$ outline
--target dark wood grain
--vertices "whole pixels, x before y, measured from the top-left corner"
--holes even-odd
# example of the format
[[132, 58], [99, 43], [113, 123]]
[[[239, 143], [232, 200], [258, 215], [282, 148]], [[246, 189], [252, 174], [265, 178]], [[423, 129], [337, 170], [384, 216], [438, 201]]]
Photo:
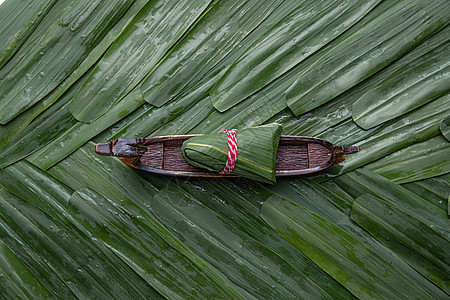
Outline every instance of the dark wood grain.
[[276, 162], [276, 170], [304, 169], [308, 168], [308, 164], [309, 160], [308, 155], [308, 151], [307, 142], [302, 144], [293, 145], [289, 145], [283, 144], [279, 145]]
[[308, 146], [308, 156], [310, 160], [310, 162], [309, 167], [312, 168], [319, 167], [325, 164], [331, 160], [333, 158], [332, 155], [333, 154], [328, 147], [325, 147], [324, 145], [316, 143], [309, 143]]
[[172, 171], [197, 171], [201, 169], [191, 165], [187, 163], [182, 155], [181, 151], [181, 147], [183, 143], [182, 139], [181, 141], [170, 141], [165, 143], [164, 148], [164, 169]]
[[153, 168], [158, 168], [162, 169], [164, 168], [163, 164], [164, 150], [164, 144], [162, 143], [155, 143], [146, 146], [147, 150], [141, 158], [141, 163], [149, 166]]

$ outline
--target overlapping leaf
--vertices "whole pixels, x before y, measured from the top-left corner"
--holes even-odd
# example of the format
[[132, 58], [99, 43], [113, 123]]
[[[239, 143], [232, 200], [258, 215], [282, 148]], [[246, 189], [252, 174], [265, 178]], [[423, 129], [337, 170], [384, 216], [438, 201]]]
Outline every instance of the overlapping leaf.
[[[449, 102], [446, 68], [449, 10], [447, 1], [294, 1], [203, 1], [185, 2], [136, 0], [96, 1], [38, 1], [22, 6], [23, 1], [8, 0], [0, 6], [1, 23], [6, 25], [0, 29], [0, 96], [1, 113], [0, 138], [1, 166], [9, 166], [0, 170], [0, 294], [6, 298], [121, 298], [312, 298], [397, 297], [448, 298], [446, 251], [437, 248], [448, 243], [450, 182], [447, 152]], [[358, 144], [362, 152], [348, 156], [344, 163], [312, 179], [284, 178], [269, 188], [248, 180], [169, 178], [133, 170], [115, 157], [97, 157], [92, 141], [171, 134], [209, 133], [228, 128], [246, 128], [268, 122], [284, 123], [285, 134], [318, 136], [340, 144]], [[72, 117], [67, 104], [84, 83], [73, 105], [82, 121], [95, 121], [87, 125]], [[287, 22], [312, 19], [320, 23]], [[230, 109], [222, 113], [211, 104]], [[330, 181], [320, 181], [353, 170]], [[374, 93], [383, 96], [372, 103]], [[436, 95], [436, 84], [444, 84]], [[142, 89], [138, 84], [147, 74]], [[159, 45], [154, 38], [167, 41]], [[57, 42], [45, 45], [44, 40]]]
[[[59, 98], [59, 101], [37, 116], [35, 120], [28, 126], [15, 136], [10, 135], [11, 139], [6, 146], [2, 148], [2, 153], [0, 156], [0, 166], [4, 167], [31, 154], [63, 134], [78, 123], [69, 113], [67, 106], [77, 90], [81, 85], [81, 81], [77, 81], [70, 89]], [[14, 120], [7, 125], [9, 127], [16, 125]], [[20, 117], [15, 119], [20, 121]], [[58, 127], [53, 125], [58, 123]]]
[[[447, 202], [449, 194], [450, 188], [450, 182], [447, 175], [442, 176], [430, 178], [423, 180], [410, 183], [402, 184], [403, 187], [411, 191], [427, 201], [443, 210], [444, 212], [447, 211]], [[444, 179], [447, 178], [447, 181]]]
[[102, 1], [58, 1], [38, 27], [9, 62], [0, 71], [0, 123], [4, 124], [40, 100], [60, 84], [84, 59], [97, 45], [134, 1], [131, 0], [115, 0], [107, 3]]
[[[277, 185], [270, 187], [271, 190], [281, 196], [305, 207], [330, 222], [331, 222], [361, 242], [367, 247], [387, 260], [396, 268], [435, 298], [445, 298], [445, 293], [442, 291], [407, 264], [392, 251], [376, 241], [350, 218], [351, 211], [354, 204], [354, 199], [335, 183], [330, 181], [325, 185], [320, 185], [309, 180], [299, 178], [294, 180], [279, 180]], [[333, 209], [325, 209], [323, 208], [333, 207]]]
[[136, 0], [124, 14], [120, 20], [109, 30], [107, 34], [98, 45], [94, 48], [77, 68], [62, 82], [53, 90], [38, 102], [5, 125], [0, 125], [0, 146], [4, 145], [23, 130], [33, 119], [51, 106], [92, 66], [126, 26], [147, 1], [148, 0]]
[[63, 134], [45, 147], [34, 153], [28, 159], [38, 166], [45, 169], [49, 168], [73, 152], [91, 138], [115, 123], [130, 113], [143, 104], [144, 100], [137, 89], [136, 91], [129, 94], [118, 103], [106, 114], [91, 124], [77, 123]]
[[[230, 67], [211, 92], [211, 99], [215, 108], [221, 111], [225, 111], [257, 91], [278, 77], [337, 37], [357, 22], [381, 1], [349, 1], [345, 2], [335, 1], [302, 1], [302, 2], [293, 10], [251, 45]], [[329, 30], [330, 26], [333, 30]]]
[[373, 163], [367, 165], [367, 167], [377, 173], [398, 183], [403, 183], [415, 181], [440, 175], [447, 173], [450, 168], [450, 143], [440, 135], [432, 139], [406, 147]]
[[443, 200], [449, 196], [450, 184], [450, 174], [440, 176], [426, 179], [413, 183], [402, 185], [409, 189], [410, 189], [412, 185], [416, 185], [424, 189], [429, 193], [432, 193], [438, 196], [441, 200], [437, 203], [434, 204], [442, 207], [441, 203], [445, 205]]
[[[195, 180], [172, 180], [170, 184], [180, 190], [189, 197], [195, 197], [196, 201], [202, 206], [207, 207], [222, 219], [233, 227], [238, 229], [247, 236], [269, 249], [287, 263], [286, 269], [295, 268], [299, 278], [303, 278], [300, 283], [307, 291], [306, 293], [316, 293], [320, 290], [323, 295], [328, 295], [333, 298], [344, 299], [353, 298], [350, 293], [315, 264], [301, 252], [270, 228], [259, 216], [259, 211], [262, 204], [273, 193], [256, 183], [251, 181], [239, 180], [234, 181], [217, 179], [203, 180], [199, 179]], [[196, 246], [203, 247], [201, 242]], [[177, 234], [183, 233], [177, 230]], [[189, 204], [192, 201], [187, 200]], [[231, 245], [234, 245], [231, 239]]]
[[30, 3], [18, 0], [20, 1], [7, 1], [2, 7], [0, 11], [0, 40], [2, 43], [0, 50], [0, 70], [7, 62], [21, 46], [28, 37], [39, 24], [56, 2], [56, 0], [43, 0], [33, 1]]
[[[203, 87], [207, 85], [214, 85], [222, 76], [228, 68], [247, 48], [271, 27], [284, 17], [298, 5], [298, 1], [288, 0], [281, 3], [276, 7], [274, 7], [272, 13], [262, 20], [260, 24], [246, 35], [244, 39], [239, 42], [224, 58], [218, 61], [211, 60], [209, 65], [202, 67], [202, 72], [198, 72], [195, 76], [191, 76], [187, 78], [182, 78], [182, 82], [175, 82], [174, 84], [179, 85], [179, 92], [171, 96], [174, 101], [182, 98], [190, 94], [194, 94], [198, 91], [199, 87]], [[275, 90], [267, 101], [277, 101], [275, 97], [279, 98], [280, 92], [279, 90]], [[265, 96], [272, 92], [269, 88]], [[173, 83], [167, 82], [169, 87]], [[198, 69], [198, 65], [194, 67]]]
[[121, 206], [91, 190], [81, 190], [72, 197], [70, 203], [73, 210], [77, 213], [84, 224], [104, 242], [136, 272], [165, 297], [188, 297], [193, 294], [207, 295], [223, 298], [230, 297], [236, 299], [242, 298], [239, 293], [230, 286], [213, 270], [186, 248], [183, 244], [173, 237], [148, 215], [141, 211], [137, 219], [135, 214], [139, 211], [129, 212]]
[[261, 209], [261, 216], [267, 222], [278, 232], [303, 252], [311, 259], [359, 298], [387, 297], [402, 299], [406, 294], [408, 298], [421, 299], [433, 298], [402, 274], [387, 261], [373, 252], [355, 238], [348, 234], [331, 223], [299, 205], [277, 196], [271, 196], [263, 205]]
[[[108, 275], [100, 272], [99, 276], [111, 276], [110, 281], [115, 282], [122, 287], [112, 287], [119, 298], [126, 297], [133, 295], [140, 295], [143, 297], [153, 297], [158, 294], [149, 286], [106, 246], [97, 240], [91, 238], [92, 236], [76, 217], [70, 215], [66, 209], [69, 203], [73, 190], [63, 185], [55, 179], [33, 165], [25, 162], [20, 162], [0, 173], [2, 185], [9, 191], [15, 195], [28, 199], [29, 204], [46, 213], [56, 223], [54, 232], [59, 231], [72, 239], [71, 246], [77, 242], [87, 241], [89, 246], [85, 245], [83, 252], [78, 254], [82, 263], [87, 262], [94, 265], [96, 264], [108, 268]], [[26, 184], [22, 183], [19, 179], [26, 179]], [[66, 243], [66, 239], [61, 239], [62, 242]], [[82, 255], [89, 255], [84, 259]], [[59, 240], [54, 241], [59, 244]], [[66, 258], [62, 258], [63, 263]], [[78, 270], [72, 270], [74, 273]]]
[[443, 236], [448, 239], [450, 235], [450, 231], [449, 227], [450, 221], [445, 211], [418, 196], [414, 193], [394, 183], [383, 177], [363, 168], [354, 171], [348, 175], [341, 176], [335, 179], [336, 183], [348, 193], [356, 198], [363, 194], [367, 194], [384, 199], [395, 205], [412, 216], [427, 224], [433, 225], [433, 229]]
[[323, 55], [304, 71], [286, 92], [288, 106], [292, 109], [295, 114], [299, 115], [327, 102], [338, 95], [385, 67], [410, 51], [419, 44], [427, 37], [445, 27], [449, 14], [450, 5], [445, 1], [436, 1], [431, 4], [420, 1], [384, 1], [365, 18], [350, 30], [338, 38], [323, 51]]
[[357, 223], [368, 231], [380, 241], [392, 249], [422, 274], [441, 288], [449, 295], [450, 285], [449, 279], [450, 266], [450, 258], [446, 253], [446, 249], [450, 248], [450, 241], [430, 228], [433, 225], [426, 224], [414, 218], [406, 212], [387, 202], [369, 195], [362, 195], [356, 199], [353, 205], [351, 217]]
[[[348, 122], [348, 118], [352, 115], [352, 109], [353, 103], [361, 97], [368, 91], [372, 90], [392, 74], [398, 72], [402, 69], [406, 69], [414, 61], [422, 57], [433, 49], [442, 44], [442, 40], [446, 38], [449, 29], [446, 28], [425, 41], [407, 54], [367, 79], [334, 98], [333, 101], [328, 102], [316, 108], [310, 112], [297, 117], [288, 109], [268, 122], [277, 122], [285, 124], [284, 131], [286, 134], [299, 135], [308, 135], [315, 136], [326, 130], [335, 132], [337, 135], [341, 129], [329, 130], [333, 127], [336, 127], [339, 123]], [[301, 71], [301, 67], [296, 67], [294, 73]], [[330, 140], [337, 143], [337, 140]]]
[[[34, 248], [39, 250], [41, 255], [45, 257], [49, 266], [54, 269], [72, 292], [78, 297], [86, 297], [90, 294], [100, 298], [107, 298], [112, 296], [106, 287], [98, 281], [98, 276], [101, 272], [107, 274], [107, 270], [103, 269], [107, 264], [95, 265], [95, 257], [92, 265], [88, 267], [88, 261], [86, 255], [91, 256], [90, 252], [86, 252], [88, 245], [85, 240], [76, 240], [65, 227], [55, 222], [44, 213], [39, 211], [21, 199], [3, 190], [0, 195], [0, 205], [2, 218]], [[48, 230], [54, 228], [59, 228], [56, 231]], [[66, 241], [62, 243], [59, 241]]]
[[338, 166], [333, 167], [332, 174], [341, 174], [381, 158], [385, 156], [415, 143], [421, 142], [440, 134], [439, 129], [439, 122], [443, 117], [447, 115], [450, 108], [450, 94], [447, 94], [422, 107], [403, 116], [400, 119], [389, 122], [376, 130], [373, 134], [359, 142], [360, 152], [348, 157], [347, 160]]
[[450, 48], [449, 44], [450, 34], [450, 26], [423, 43], [431, 49], [420, 57], [393, 73], [372, 89], [366, 93], [353, 104], [352, 111], [353, 118], [358, 125], [366, 129], [371, 128], [423, 105], [446, 93], [450, 90]]
[[[120, 137], [125, 138], [133, 137], [154, 136], [157, 129], [161, 129], [164, 124], [173, 124], [171, 122], [177, 117], [183, 114], [185, 116], [184, 120], [188, 119], [186, 111], [195, 107], [194, 105], [200, 106], [205, 111], [205, 103], [203, 103], [206, 95], [207, 90], [212, 86], [210, 81], [206, 85], [202, 85], [196, 90], [177, 101], [168, 104], [159, 108], [153, 107], [146, 109], [132, 120], [131, 120], [113, 135], [112, 138], [116, 138]], [[197, 121], [199, 113], [196, 108], [195, 117]], [[174, 134], [179, 131], [167, 133], [170, 134]]]
[[2, 241], [0, 241], [0, 272], [3, 276], [0, 277], [0, 291], [3, 297], [10, 299], [20, 299], [36, 297], [37, 298], [49, 298], [51, 294], [47, 288], [31, 273], [16, 254]]
[[39, 251], [34, 250], [25, 239], [15, 232], [15, 229], [2, 219], [0, 219], [0, 232], [2, 237], [2, 241], [19, 257], [22, 262], [33, 274], [49, 290], [52, 295], [59, 298], [64, 297], [68, 299], [77, 299], [75, 295], [63, 280], [62, 280], [55, 267], [51, 268], [46, 261], [46, 257], [43, 255], [41, 256]]
[[157, 106], [163, 105], [180, 92], [184, 86], [184, 82], [202, 72], [206, 72], [230, 52], [279, 5], [281, 1], [277, 0], [263, 1], [265, 2], [253, 1], [236, 2], [227, 0], [215, 3], [183, 40], [179, 43], [147, 78], [142, 82], [141, 89], [145, 99], [150, 103]]
[[440, 125], [440, 129], [445, 138], [449, 141], [450, 141], [450, 115], [445, 118], [445, 119], [441, 121]]
[[149, 1], [111, 46], [88, 77], [81, 88], [77, 93], [69, 107], [70, 111], [78, 120], [90, 123], [103, 114], [135, 87], [162, 57], [165, 53], [186, 31], [208, 5], [210, 1], [199, 0], [195, 1]]
[[264, 245], [254, 240], [233, 226], [228, 221], [204, 206], [171, 189], [164, 189], [152, 200], [152, 209], [158, 218], [163, 224], [172, 229], [174, 233], [183, 232], [182, 241], [197, 253], [199, 253], [218, 269], [249, 298], [275, 297], [291, 297], [299, 299], [308, 299], [318, 297], [333, 298], [333, 295], [328, 295], [312, 284], [304, 274], [298, 272], [279, 256]]

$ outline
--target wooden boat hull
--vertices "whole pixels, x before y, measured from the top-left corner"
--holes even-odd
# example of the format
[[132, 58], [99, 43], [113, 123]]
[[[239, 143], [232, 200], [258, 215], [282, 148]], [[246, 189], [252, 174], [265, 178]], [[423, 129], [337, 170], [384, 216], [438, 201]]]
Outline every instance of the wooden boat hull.
[[[145, 171], [163, 175], [198, 177], [239, 177], [235, 175], [223, 175], [193, 166], [187, 163], [184, 159], [181, 152], [181, 147], [184, 141], [198, 135], [181, 135], [179, 136], [166, 136], [136, 139], [118, 139], [96, 145], [96, 152], [101, 155], [119, 156], [122, 161], [132, 167]], [[276, 166], [276, 176], [289, 176], [314, 173], [320, 171], [345, 160], [345, 154], [353, 153], [359, 151], [359, 148], [354, 146], [347, 147], [335, 145], [328, 141], [317, 138], [297, 136], [281, 136], [277, 155]]]

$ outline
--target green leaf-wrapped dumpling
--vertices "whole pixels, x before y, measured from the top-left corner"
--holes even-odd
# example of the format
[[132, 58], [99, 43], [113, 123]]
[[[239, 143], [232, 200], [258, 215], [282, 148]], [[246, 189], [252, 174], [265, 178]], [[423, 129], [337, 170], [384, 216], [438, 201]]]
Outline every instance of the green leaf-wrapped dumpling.
[[[261, 126], [238, 130], [236, 131], [237, 149], [237, 160], [234, 169], [231, 174], [267, 183], [276, 183], [275, 173], [276, 169], [276, 160], [278, 147], [282, 129], [282, 124], [270, 124]], [[182, 153], [186, 161], [192, 165], [212, 171], [219, 172], [223, 170], [227, 161], [228, 155], [228, 141], [226, 133], [215, 133], [196, 136], [185, 141], [182, 147]]]

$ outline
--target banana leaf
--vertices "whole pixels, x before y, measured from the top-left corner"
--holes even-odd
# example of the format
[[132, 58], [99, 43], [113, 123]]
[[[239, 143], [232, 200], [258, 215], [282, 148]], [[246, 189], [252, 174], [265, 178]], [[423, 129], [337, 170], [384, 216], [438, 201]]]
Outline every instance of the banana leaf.
[[[154, 132], [160, 128], [165, 124], [170, 123], [179, 116], [182, 116], [195, 105], [207, 97], [207, 93], [214, 83], [214, 80], [210, 80], [205, 83], [201, 83], [188, 93], [180, 96], [178, 101], [174, 101], [158, 108], [148, 104], [146, 109], [145, 109], [134, 118], [125, 123], [121, 128], [109, 136], [105, 136], [102, 140], [107, 140], [115, 138], [125, 138], [155, 136]], [[179, 134], [184, 134], [187, 132], [182, 132], [178, 131]]]
[[[334, 98], [334, 99], [314, 109], [307, 114], [296, 117], [290, 109], [286, 109], [283, 113], [268, 122], [284, 123], [283, 131], [287, 134], [300, 135], [315, 136], [326, 130], [330, 131], [330, 127], [335, 126], [352, 116], [352, 106], [354, 102], [360, 98], [366, 93], [382, 83], [392, 74], [398, 72], [402, 69], [405, 69], [416, 60], [423, 59], [424, 55], [430, 52], [442, 44], [442, 40], [446, 40], [450, 29], [448, 26], [422, 43], [404, 56], [384, 68], [375, 74], [348, 90]], [[296, 72], [302, 72], [302, 68], [296, 68]]]
[[25, 0], [15, 0], [13, 1], [8, 1], [0, 8], [0, 41], [2, 41], [2, 45], [0, 45], [0, 70], [7, 62], [22, 45], [39, 24], [56, 2], [56, 0], [38, 0], [29, 2]]
[[[48, 289], [55, 298], [66, 299], [78, 299], [69, 287], [70, 281], [65, 283], [55, 266], [50, 266], [46, 257], [42, 254], [41, 249], [37, 250], [34, 249], [27, 240], [16, 232], [14, 227], [9, 224], [0, 217], [0, 233], [2, 241], [18, 256], [21, 261], [34, 276]], [[14, 195], [9, 194], [4, 190], [0, 190], [0, 198], [4, 193], [12, 197]]]
[[49, 290], [38, 280], [38, 278], [31, 273], [17, 255], [2, 241], [0, 241], [0, 275], [0, 294], [6, 299], [31, 299], [33, 298], [46, 299], [50, 298], [51, 294]]
[[[211, 91], [211, 100], [215, 108], [222, 112], [237, 104], [292, 68], [299, 63], [334, 39], [356, 23], [376, 6], [381, 1], [377, 0], [365, 1], [328, 1], [307, 0], [300, 1], [298, 6], [279, 22], [265, 33], [246, 50], [231, 66], [217, 84]], [[329, 30], [330, 26], [335, 30]]]
[[446, 212], [439, 207], [423, 199], [407, 189], [365, 168], [362, 168], [335, 178], [334, 181], [348, 193], [356, 198], [363, 194], [368, 194], [385, 200], [401, 209], [426, 224], [433, 224], [432, 229], [448, 239], [450, 236], [450, 222]]
[[[177, 103], [184, 100], [187, 95], [194, 95], [207, 86], [211, 86], [206, 91], [208, 94], [210, 88], [220, 79], [231, 64], [252, 44], [263, 34], [297, 6], [298, 2], [294, 0], [284, 1], [278, 6], [255, 28], [235, 47], [222, 59], [217, 62], [212, 61], [210, 65], [204, 68], [193, 76], [186, 78], [173, 77], [167, 81], [161, 93], [176, 86], [176, 90], [171, 95], [172, 101]], [[292, 82], [296, 78], [295, 71], [287, 77], [259, 91], [247, 100], [245, 105], [239, 105], [235, 108], [241, 113], [228, 112], [224, 115], [217, 112], [212, 112], [205, 120], [205, 122], [201, 122], [192, 132], [212, 132], [217, 131], [224, 127], [250, 127], [259, 125], [278, 111], [286, 107], [284, 95], [284, 91]], [[178, 60], [183, 59], [179, 52], [183, 49], [179, 47], [169, 55], [176, 56]], [[139, 127], [143, 128], [143, 132], [147, 131], [144, 125], [147, 119], [142, 119], [142, 121], [137, 120], [137, 123], [142, 123]], [[226, 124], [216, 121], [226, 119]], [[187, 132], [178, 131], [177, 134], [184, 134]], [[276, 106], [266, 106], [269, 102]], [[197, 70], [199, 65], [192, 66]], [[176, 113], [178, 116], [179, 112], [177, 109]], [[170, 103], [163, 107], [170, 106]], [[161, 95], [163, 98], [168, 96]]]
[[[242, 179], [236, 180], [211, 179], [206, 181], [202, 179], [189, 180], [182, 180], [170, 181], [170, 185], [181, 191], [189, 197], [195, 198], [195, 203], [187, 198], [187, 205], [208, 208], [221, 219], [226, 220], [226, 224], [242, 232], [245, 236], [270, 249], [263, 257], [268, 256], [264, 261], [273, 259], [273, 252], [283, 260], [282, 266], [287, 269], [295, 268], [299, 280], [298, 284], [304, 286], [306, 294], [318, 292], [324, 296], [336, 299], [349, 299], [353, 297], [346, 289], [324, 272], [304, 254], [270, 228], [259, 216], [260, 205], [273, 194], [255, 181]], [[170, 198], [173, 205], [182, 205]], [[230, 247], [237, 243], [230, 242]], [[198, 219], [205, 218], [199, 214]], [[256, 251], [255, 255], [260, 256]], [[177, 234], [182, 233], [177, 230]]]
[[[177, 89], [183, 92], [176, 95], [173, 100], [179, 99], [180, 94], [189, 93], [194, 90], [195, 90], [197, 85], [206, 82], [214, 80], [214, 85], [218, 82], [225, 72], [232, 64], [243, 53], [268, 30], [276, 24], [292, 11], [299, 4], [297, 0], [284, 0], [255, 28], [235, 47], [222, 59], [217, 62], [212, 62], [208, 71], [206, 67], [202, 72], [198, 72], [196, 75], [183, 80]], [[180, 82], [174, 81], [173, 84], [168, 82], [170, 86], [180, 84]]]
[[[404, 184], [402, 186], [432, 204], [438, 207], [445, 212], [447, 211], [447, 199], [450, 194], [447, 192], [442, 194], [435, 190], [436, 186], [435, 184], [428, 186], [427, 180], [423, 180]], [[446, 191], [450, 191], [450, 185], [444, 187]], [[429, 179], [434, 179], [433, 177]]]
[[[75, 126], [78, 122], [70, 113], [66, 107], [82, 83], [82, 81], [77, 81], [52, 105], [41, 113], [32, 121], [30, 125], [25, 128], [8, 142], [5, 146], [1, 148], [0, 163], [0, 167], [5, 167], [31, 154], [60, 136], [66, 131]], [[13, 123], [21, 117], [19, 116], [5, 126], [17, 125]], [[53, 125], [58, 123], [58, 127]], [[31, 108], [25, 112], [31, 111]], [[80, 78], [87, 77], [85, 75]]]
[[329, 101], [338, 95], [392, 63], [412, 50], [428, 37], [444, 28], [450, 15], [450, 6], [447, 0], [429, 2], [417, 1], [384, 1], [378, 6], [379, 10], [375, 9], [353, 27], [358, 31], [350, 35], [351, 29], [342, 35], [340, 43], [336, 42], [319, 58], [314, 62], [313, 67], [306, 69], [290, 87], [286, 92], [287, 104], [297, 116]]
[[0, 125], [0, 147], [2, 147], [18, 134], [26, 127], [40, 114], [52, 105], [84, 74], [91, 68], [104, 52], [117, 37], [131, 20], [145, 4], [148, 0], [136, 0], [115, 25], [109, 30], [107, 35], [103, 39], [88, 55], [83, 61], [70, 75], [53, 90], [42, 99], [12, 120], [5, 125]]
[[450, 257], [447, 252], [450, 247], [450, 241], [436, 232], [432, 230], [433, 224], [427, 224], [420, 221], [394, 205], [370, 195], [364, 194], [356, 199], [353, 205], [351, 216], [353, 220], [369, 232], [379, 241], [395, 251], [395, 252], [423, 275], [438, 286], [448, 294], [450, 294]]
[[[90, 253], [86, 251], [86, 240], [77, 240], [68, 234], [69, 232], [63, 225], [59, 224], [53, 220], [46, 214], [38, 210], [21, 199], [4, 190], [0, 192], [0, 214], [4, 220], [34, 248], [40, 251], [41, 255], [45, 255], [49, 265], [54, 269], [77, 297], [83, 298], [91, 296], [101, 299], [105, 299], [111, 296], [108, 291], [106, 286], [102, 284], [98, 281], [98, 273], [107, 271], [103, 269], [105, 265], [100, 266], [93, 264], [89, 267], [87, 257], [78, 260], [79, 255], [83, 255]], [[48, 230], [49, 227], [61, 230]], [[97, 274], [97, 278], [93, 275]]]
[[292, 202], [277, 195], [273, 195], [266, 200], [261, 209], [261, 217], [273, 228], [343, 285], [357, 297], [361, 299], [387, 298], [392, 299], [401, 299], [405, 296], [409, 299], [434, 299], [381, 256], [370, 249], [363, 243], [325, 219], [310, 211], [302, 206]]
[[379, 174], [397, 183], [402, 183], [411, 182], [427, 178], [438, 176], [449, 172], [450, 168], [450, 142], [441, 135], [435, 137], [424, 142], [415, 144], [404, 148], [372, 163], [365, 166], [378, 174]]
[[73, 1], [63, 0], [57, 2], [41, 23], [18, 51], [0, 71], [0, 123], [5, 124], [22, 112], [40, 100], [60, 84], [88, 55], [92, 51], [130, 6], [133, 0], [97, 1]]
[[265, 122], [275, 114], [286, 108], [284, 96], [280, 91], [275, 84], [269, 92], [263, 89], [247, 99], [249, 101], [243, 101], [231, 109], [221, 113], [214, 109], [209, 116], [206, 117], [203, 122], [199, 123], [195, 128], [191, 130], [192, 133], [201, 132], [214, 132], [219, 131], [223, 128], [247, 128], [257, 126]]
[[[182, 84], [186, 85], [181, 90], [181, 84], [179, 88], [180, 92], [173, 97], [172, 102], [158, 109], [153, 109], [149, 111], [144, 110], [141, 117], [133, 118], [124, 123], [122, 134], [115, 130], [115, 137], [122, 137], [126, 138], [133, 135], [139, 137], [153, 135], [152, 129], [171, 120], [184, 112], [185, 108], [191, 107], [195, 101], [203, 99], [208, 94], [209, 90], [220, 78], [226, 70], [239, 55], [261, 35], [281, 19], [298, 5], [297, 1], [291, 0], [284, 1], [278, 6], [251, 32], [219, 62], [212, 62], [211, 69], [204, 68], [203, 72], [198, 73], [194, 76], [182, 80]], [[280, 89], [280, 91], [274, 91], [273, 94], [279, 96], [284, 89]], [[103, 139], [97, 141], [110, 139], [111, 135], [105, 135]], [[211, 115], [211, 120], [206, 121], [214, 122], [216, 118]], [[197, 132], [212, 132], [205, 129]], [[187, 132], [177, 131], [178, 134], [184, 134]], [[255, 119], [254, 125], [260, 125]], [[146, 117], [148, 112], [153, 117]], [[232, 127], [237, 127], [237, 125], [229, 125]], [[267, 90], [265, 96], [268, 96]]]
[[91, 138], [112, 125], [141, 106], [145, 102], [140, 94], [138, 89], [136, 89], [125, 97], [104, 115], [91, 124], [87, 124], [79, 122], [77, 123], [62, 135], [44, 147], [35, 152], [26, 159], [32, 162], [39, 167], [46, 169], [49, 168], [73, 152]]
[[[109, 290], [105, 295], [109, 293], [112, 298], [122, 299], [137, 295], [140, 297], [154, 297], [157, 293], [153, 290], [107, 247], [98, 241], [91, 242], [87, 233], [87, 229], [75, 218], [67, 213], [66, 209], [51, 202], [35, 201], [32, 198], [27, 201], [17, 201], [14, 207], [18, 210], [29, 210], [33, 213], [28, 214], [28, 219], [39, 228], [44, 229], [46, 225], [52, 227], [53, 230], [45, 234], [54, 241], [57, 246], [65, 251], [67, 257], [62, 256], [61, 259], [63, 263], [72, 259], [80, 265], [81, 269], [76, 270], [72, 269], [72, 272], [82, 272], [82, 268], [88, 276], [100, 281], [107, 278], [107, 283], [102, 285]], [[37, 209], [36, 205], [42, 206], [46, 203], [45, 207]], [[31, 179], [35, 179], [34, 173]], [[28, 179], [30, 176], [25, 175]], [[69, 272], [71, 268], [68, 266]]]
[[[265, 245], [253, 239], [230, 224], [230, 221], [222, 217], [196, 201], [171, 188], [167, 187], [160, 191], [151, 203], [152, 209], [160, 221], [168, 228], [172, 228], [174, 233], [183, 232], [179, 237], [182, 242], [206, 259], [209, 263], [222, 272], [247, 299], [273, 298], [277, 299], [285, 297], [294, 299], [333, 298], [309, 281], [307, 277], [296, 270], [272, 251]], [[244, 243], [249, 251], [239, 250]]]
[[342, 122], [334, 126], [331, 126], [326, 130], [318, 134], [317, 133], [317, 137], [327, 140], [333, 141], [333, 143], [338, 144], [357, 144], [361, 141], [366, 139], [380, 131], [380, 127], [375, 127], [369, 130], [362, 130], [350, 117]]
[[191, 26], [209, 4], [210, 0], [182, 1], [174, 0], [170, 1], [149, 1], [111, 46], [85, 81], [69, 106], [71, 113], [80, 121], [90, 123], [103, 114], [128, 93], [143, 79], [165, 54]]
[[22, 132], [34, 119], [46, 109], [50, 107], [55, 101], [51, 96], [54, 92], [54, 91], [43, 99], [31, 107], [9, 122], [5, 125], [0, 125], [0, 148], [4, 146], [9, 143], [12, 139]]
[[364, 138], [358, 145], [360, 148], [360, 152], [348, 157], [345, 161], [340, 164], [329, 169], [329, 174], [339, 175], [379, 159], [385, 156], [416, 143], [422, 142], [440, 134], [439, 129], [439, 121], [449, 113], [450, 94], [447, 94], [415, 110], [404, 115], [400, 118], [392, 120], [384, 124], [370, 135]]
[[[244, 129], [236, 131], [237, 147], [237, 157], [236, 166], [232, 174], [259, 181], [269, 183], [276, 183], [275, 173], [276, 169], [276, 158], [280, 136], [281, 136], [282, 125], [278, 124], [270, 124], [268, 125]], [[184, 142], [181, 150], [183, 155], [187, 162], [195, 166], [212, 171], [219, 172], [224, 169], [228, 155], [228, 142], [226, 133], [215, 133], [194, 137], [189, 139]]]
[[[70, 210], [77, 215], [83, 224], [109, 247], [137, 273], [165, 298], [194, 298], [195, 293], [200, 298], [207, 298], [205, 295], [215, 298], [243, 299], [244, 297], [229, 284], [225, 280], [220, 274], [203, 261], [149, 215], [145, 212], [136, 208], [134, 204], [127, 199], [123, 199], [121, 204], [106, 198], [97, 192], [87, 189], [83, 189], [75, 193], [70, 200]], [[140, 217], [135, 217], [137, 212]]]
[[[331, 222], [361, 242], [374, 252], [380, 255], [402, 273], [435, 298], [438, 299], [445, 298], [445, 293], [424, 277], [409, 265], [395, 253], [377, 241], [366, 231], [349, 217], [355, 200], [343, 190], [335, 183], [331, 181], [327, 182], [328, 184], [333, 183], [334, 187], [330, 190], [329, 185], [325, 188], [321, 185], [307, 179], [298, 177], [293, 180], [283, 178], [278, 181], [277, 185], [269, 187], [272, 191], [281, 196], [310, 210], [326, 220]], [[339, 195], [335, 192], [337, 188]], [[332, 207], [334, 209], [323, 209]]]
[[175, 135], [181, 133], [188, 133], [192, 131], [197, 125], [204, 123], [206, 119], [214, 110], [210, 101], [209, 97], [205, 97], [205, 98], [199, 101], [193, 106], [188, 110], [181, 115], [174, 119], [169, 123], [165, 124], [151, 134], [155, 136], [171, 135]]
[[[450, 173], [441, 176], [430, 178], [423, 180], [415, 182], [414, 184], [418, 185], [425, 189], [427, 191], [433, 193], [437, 195], [441, 198], [441, 202], [444, 202], [444, 199], [447, 199], [450, 193]], [[404, 185], [408, 187], [408, 184]]]
[[187, 81], [201, 73], [205, 73], [227, 55], [277, 7], [283, 2], [279, 0], [262, 1], [252, 0], [239, 2], [228, 0], [215, 2], [204, 15], [200, 18], [192, 29], [165, 57], [159, 64], [142, 82], [141, 91], [146, 101], [158, 107], [169, 101], [183, 89]]
[[441, 121], [440, 125], [440, 129], [443, 136], [449, 141], [450, 141], [450, 115], [448, 115], [445, 119]]
[[[422, 56], [393, 73], [372, 89], [368, 91], [353, 104], [352, 111], [353, 118], [358, 125], [366, 129], [368, 129], [401, 115], [427, 103], [437, 98], [450, 91], [450, 26], [434, 36], [440, 39], [441, 43]], [[430, 41], [424, 42], [427, 44], [433, 41], [431, 37]]]

